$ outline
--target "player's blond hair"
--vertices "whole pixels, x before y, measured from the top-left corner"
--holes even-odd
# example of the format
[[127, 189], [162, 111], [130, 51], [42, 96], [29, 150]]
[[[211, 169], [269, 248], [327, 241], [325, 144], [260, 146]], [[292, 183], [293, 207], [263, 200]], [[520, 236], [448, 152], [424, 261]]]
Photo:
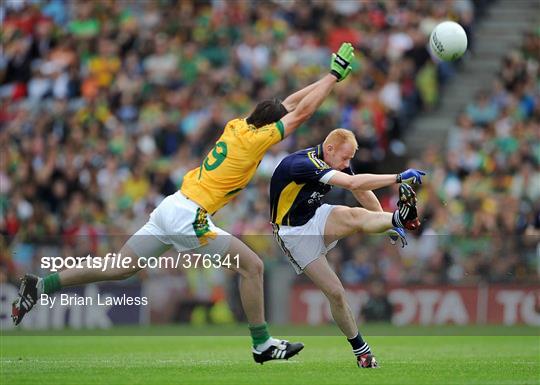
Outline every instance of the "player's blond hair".
[[352, 144], [357, 151], [358, 145], [355, 135], [349, 130], [341, 128], [337, 128], [330, 132], [324, 141], [322, 145], [326, 147], [329, 144], [331, 144], [336, 147], [337, 147], [344, 143], [348, 142]]

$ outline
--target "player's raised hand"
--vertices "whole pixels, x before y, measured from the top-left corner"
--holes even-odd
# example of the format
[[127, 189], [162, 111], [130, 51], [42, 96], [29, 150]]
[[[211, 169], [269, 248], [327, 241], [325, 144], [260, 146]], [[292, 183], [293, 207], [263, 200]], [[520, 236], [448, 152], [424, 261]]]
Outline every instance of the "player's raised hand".
[[352, 70], [351, 63], [354, 57], [354, 49], [351, 43], [342, 43], [337, 53], [332, 53], [331, 69], [330, 73], [336, 77], [339, 82], [346, 78]]
[[415, 169], [407, 169], [407, 170], [399, 174], [397, 174], [396, 181], [397, 183], [418, 184], [422, 184], [422, 176], [426, 175], [427, 174], [423, 171]]

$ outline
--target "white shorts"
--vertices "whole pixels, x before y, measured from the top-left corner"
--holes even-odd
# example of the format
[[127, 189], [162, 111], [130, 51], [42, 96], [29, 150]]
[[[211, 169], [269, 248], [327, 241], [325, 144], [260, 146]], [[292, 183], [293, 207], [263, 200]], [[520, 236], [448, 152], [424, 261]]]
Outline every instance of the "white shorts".
[[127, 242], [131, 249], [141, 258], [158, 257], [173, 246], [178, 252], [191, 251], [203, 254], [216, 254], [223, 255], [228, 251], [232, 235], [214, 225], [209, 215], [201, 207], [178, 191], [166, 197], [153, 211], [150, 215], [149, 221], [134, 234]]
[[327, 219], [329, 215], [335, 206], [326, 204], [322, 204], [316, 211], [314, 216], [305, 224], [301, 226], [280, 226], [274, 225], [274, 236], [282, 249], [288, 257], [297, 274], [301, 274], [307, 265], [319, 258], [322, 255], [326, 255], [331, 249], [335, 247], [338, 241], [336, 241], [326, 246], [324, 239], [324, 231]]

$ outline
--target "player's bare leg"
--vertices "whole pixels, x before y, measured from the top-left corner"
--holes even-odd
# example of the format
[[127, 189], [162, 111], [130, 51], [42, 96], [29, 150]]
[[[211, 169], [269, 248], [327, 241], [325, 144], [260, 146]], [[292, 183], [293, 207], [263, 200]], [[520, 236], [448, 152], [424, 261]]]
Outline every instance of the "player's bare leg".
[[325, 256], [320, 256], [318, 259], [312, 262], [305, 268], [304, 272], [312, 281], [325, 295], [329, 301], [332, 315], [336, 323], [346, 337], [351, 338], [355, 337], [358, 332], [358, 329], [352, 312], [346, 299], [345, 290], [341, 282], [334, 271], [330, 267]]
[[259, 325], [265, 323], [264, 310], [264, 296], [263, 285], [264, 265], [261, 259], [246, 245], [236, 237], [232, 237], [231, 243], [227, 253], [232, 256], [239, 255], [239, 265], [230, 268], [240, 274], [240, 282], [239, 287], [242, 305], [248, 321], [250, 325]]
[[291, 343], [285, 340], [280, 340], [271, 337], [268, 331], [268, 327], [265, 321], [264, 310], [264, 294], [263, 283], [264, 265], [261, 259], [246, 245], [236, 237], [232, 237], [231, 243], [227, 253], [231, 255], [239, 255], [239, 266], [230, 267], [240, 274], [240, 287], [239, 287], [242, 305], [247, 317], [253, 342], [253, 357], [256, 362], [261, 364], [267, 361], [277, 359], [288, 359], [299, 353], [305, 346], [301, 343]]
[[399, 194], [398, 209], [394, 213], [369, 211], [363, 208], [342, 206], [336, 206], [328, 216], [324, 232], [325, 242], [327, 245], [335, 241], [357, 232], [374, 233], [380, 233], [395, 227], [405, 228], [411, 230], [416, 230], [420, 225], [417, 215], [416, 202], [416, 195], [413, 189], [408, 185], [404, 183], [399, 186]]
[[325, 256], [321, 256], [306, 266], [304, 272], [312, 281], [325, 295], [329, 301], [332, 315], [336, 323], [348, 340], [357, 359], [358, 366], [368, 368], [377, 367], [377, 363], [374, 356], [372, 355], [368, 344], [362, 338], [360, 334], [354, 317], [346, 298], [345, 290], [341, 282], [334, 271], [330, 267]]
[[393, 228], [392, 219], [392, 213], [384, 212], [379, 212], [369, 211], [363, 208], [342, 206], [336, 206], [329, 215], [325, 227], [325, 242], [327, 245], [333, 242], [358, 232], [371, 233], [380, 233]]

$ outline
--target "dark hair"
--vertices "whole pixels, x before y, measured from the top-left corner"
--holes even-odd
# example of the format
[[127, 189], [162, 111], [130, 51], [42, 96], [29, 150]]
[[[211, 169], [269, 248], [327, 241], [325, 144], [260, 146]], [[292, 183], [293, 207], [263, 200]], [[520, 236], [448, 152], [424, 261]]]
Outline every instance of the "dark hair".
[[258, 128], [278, 121], [289, 112], [287, 110], [283, 105], [279, 99], [275, 98], [270, 100], [265, 100], [257, 104], [254, 110], [248, 117], [246, 120], [247, 124], [253, 125]]

